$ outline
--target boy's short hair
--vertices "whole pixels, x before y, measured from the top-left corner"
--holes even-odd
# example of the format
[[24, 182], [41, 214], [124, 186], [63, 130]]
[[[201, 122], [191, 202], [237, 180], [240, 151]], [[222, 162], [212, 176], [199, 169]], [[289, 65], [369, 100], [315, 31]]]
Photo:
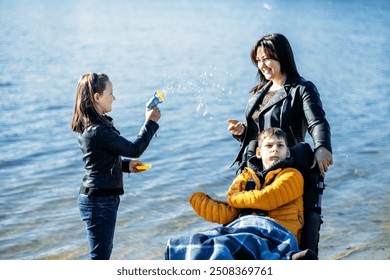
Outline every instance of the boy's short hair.
[[275, 136], [279, 139], [283, 139], [286, 144], [287, 145], [288, 145], [288, 141], [286, 133], [281, 129], [279, 128], [273, 127], [264, 130], [259, 134], [258, 139], [258, 147], [261, 147], [262, 143], [263, 143], [264, 139], [270, 137]]

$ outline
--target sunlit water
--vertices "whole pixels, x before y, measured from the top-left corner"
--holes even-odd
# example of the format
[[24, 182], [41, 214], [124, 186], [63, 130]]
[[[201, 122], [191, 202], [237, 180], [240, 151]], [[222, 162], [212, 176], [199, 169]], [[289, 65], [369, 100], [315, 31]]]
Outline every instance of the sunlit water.
[[160, 131], [140, 160], [153, 164], [153, 168], [141, 174], [124, 176], [126, 194], [121, 199], [112, 259], [163, 259], [166, 242], [172, 236], [216, 226], [198, 217], [188, 203], [188, 196], [195, 191], [224, 193], [235, 176], [235, 168], [229, 168], [240, 146], [227, 131], [226, 118], [242, 119], [249, 91], [256, 81], [256, 70], [250, 62], [249, 53], [253, 43], [262, 35], [269, 32], [281, 32], [291, 41], [300, 74], [315, 83], [319, 90], [332, 130], [334, 163], [326, 177], [327, 188], [323, 198], [324, 223], [321, 230], [320, 259], [389, 259], [390, 237], [390, 175], [389, 75], [390, 53], [388, 46], [390, 9], [387, 1], [204, 1], [65, 1], [0, 1], [0, 123], [0, 259], [86, 259], [88, 251], [86, 233], [78, 213], [76, 198], [83, 174], [83, 167], [76, 135], [69, 129], [76, 86], [79, 76], [90, 71], [107, 73], [113, 82], [116, 99], [111, 115], [122, 135], [134, 140], [144, 119], [144, 105], [156, 89], [161, 89], [168, 95], [161, 106]]

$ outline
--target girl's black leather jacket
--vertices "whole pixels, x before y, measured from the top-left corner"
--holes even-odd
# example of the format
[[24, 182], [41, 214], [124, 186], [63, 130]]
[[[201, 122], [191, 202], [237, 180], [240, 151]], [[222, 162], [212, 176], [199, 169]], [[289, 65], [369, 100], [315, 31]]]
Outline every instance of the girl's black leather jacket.
[[307, 131], [311, 135], [314, 145], [314, 150], [321, 146], [332, 152], [331, 143], [331, 134], [330, 127], [325, 115], [317, 88], [312, 82], [308, 81], [301, 77], [287, 79], [282, 89], [277, 92], [269, 101], [261, 111], [259, 117], [259, 128], [252, 118], [254, 111], [259, 109], [259, 103], [272, 84], [271, 80], [264, 87], [249, 98], [245, 112], [245, 119], [244, 124], [246, 128], [244, 134], [240, 137], [234, 137], [241, 142], [241, 147], [235, 161], [240, 163], [245, 149], [251, 140], [255, 140], [259, 132], [267, 128], [274, 127], [280, 127], [288, 136], [289, 145], [292, 146], [300, 142], [305, 142], [305, 136]]
[[112, 118], [106, 116], [108, 123], [97, 122], [87, 128], [84, 132], [79, 134], [78, 139], [81, 151], [83, 152], [83, 160], [85, 164], [85, 173], [80, 191], [81, 194], [90, 195], [120, 195], [124, 193], [123, 182], [123, 172], [129, 172], [129, 163], [130, 159], [126, 159], [122, 161], [122, 156], [132, 158], [137, 158], [141, 156], [148, 146], [153, 136], [160, 127], [155, 121], [147, 120], [141, 128], [139, 134], [134, 142], [129, 141], [120, 135], [120, 133], [114, 126], [112, 122]]

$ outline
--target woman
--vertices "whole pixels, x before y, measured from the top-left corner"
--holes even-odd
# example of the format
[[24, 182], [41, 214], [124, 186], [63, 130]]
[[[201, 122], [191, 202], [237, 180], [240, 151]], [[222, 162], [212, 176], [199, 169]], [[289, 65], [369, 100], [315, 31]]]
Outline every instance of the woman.
[[157, 123], [161, 115], [158, 106], [146, 111], [146, 120], [134, 142], [128, 140], [121, 136], [119, 131], [114, 127], [112, 118], [106, 115], [112, 108], [112, 104], [115, 99], [112, 84], [106, 74], [89, 73], [82, 76], [78, 83], [76, 94], [74, 111], [71, 126], [72, 130], [78, 133], [78, 139], [85, 166], [85, 172], [78, 198], [78, 204], [81, 218], [85, 221], [90, 245], [89, 259], [109, 259], [112, 251], [115, 227], [120, 197], [124, 192], [123, 183], [123, 172], [139, 173], [137, 166], [142, 165], [141, 161], [128, 159], [122, 160], [121, 156], [137, 158], [145, 151], [159, 127]]
[[280, 34], [269, 34], [262, 37], [253, 47], [251, 53], [251, 60], [258, 69], [259, 83], [251, 89], [252, 95], [249, 99], [245, 112], [245, 122], [240, 122], [236, 120], [228, 120], [228, 129], [241, 143], [241, 148], [234, 162], [241, 163], [245, 148], [251, 140], [255, 139], [260, 132], [267, 128], [278, 127], [284, 130], [288, 134], [289, 147], [304, 141], [307, 130], [312, 137], [314, 144], [315, 153], [312, 169], [317, 164], [322, 176], [327, 172], [329, 166], [333, 164], [330, 127], [326, 119], [318, 91], [313, 83], [302, 78], [298, 72], [291, 47], [286, 37]]

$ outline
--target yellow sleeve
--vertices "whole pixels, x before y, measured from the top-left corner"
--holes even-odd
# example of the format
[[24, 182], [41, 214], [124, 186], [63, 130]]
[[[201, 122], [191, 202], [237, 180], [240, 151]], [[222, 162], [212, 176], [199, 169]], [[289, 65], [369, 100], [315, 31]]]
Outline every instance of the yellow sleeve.
[[227, 191], [227, 196], [230, 196], [234, 194], [245, 190], [246, 184], [251, 177], [254, 181], [256, 185], [256, 189], [260, 189], [260, 181], [253, 170], [251, 168], [245, 167], [244, 172], [240, 173], [234, 180], [229, 188], [228, 193]]
[[192, 207], [199, 216], [208, 221], [221, 224], [225, 224], [229, 223], [238, 217], [239, 211], [235, 208], [223, 203], [218, 202], [210, 198], [209, 196], [202, 192], [195, 192], [190, 196], [189, 201]]
[[303, 178], [300, 172], [293, 168], [286, 168], [281, 170], [272, 183], [259, 190], [244, 191], [232, 195], [228, 197], [228, 202], [230, 206], [237, 208], [246, 208], [259, 209], [269, 211], [279, 207], [292, 201], [303, 195]]

